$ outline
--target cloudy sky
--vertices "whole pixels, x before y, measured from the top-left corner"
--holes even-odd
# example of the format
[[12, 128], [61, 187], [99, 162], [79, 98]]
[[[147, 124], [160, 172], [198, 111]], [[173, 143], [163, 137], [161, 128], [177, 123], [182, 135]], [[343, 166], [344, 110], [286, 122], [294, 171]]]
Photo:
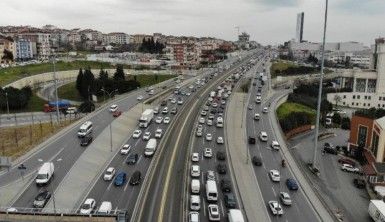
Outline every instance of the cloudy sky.
[[[321, 41], [325, 0], [78, 0], [74, 1], [68, 0], [0, 0], [0, 25], [29, 25], [40, 27], [46, 24], [50, 24], [69, 29], [74, 28], [93, 28], [103, 32], [122, 31], [130, 34], [135, 33], [143, 33], [150, 34], [155, 32], [176, 35], [211, 36], [231, 40], [235, 40], [237, 33], [236, 26], [250, 34], [252, 39], [265, 44], [277, 44], [295, 37], [296, 14], [301, 11], [305, 11], [305, 18], [304, 39], [311, 41]], [[385, 36], [385, 0], [330, 0], [327, 36], [327, 41], [358, 41], [370, 45], [377, 36]]]

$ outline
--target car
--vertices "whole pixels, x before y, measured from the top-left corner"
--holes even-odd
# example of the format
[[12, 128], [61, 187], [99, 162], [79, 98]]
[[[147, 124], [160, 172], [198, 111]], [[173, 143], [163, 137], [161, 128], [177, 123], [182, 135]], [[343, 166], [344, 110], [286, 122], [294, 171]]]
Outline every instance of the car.
[[154, 90], [150, 90], [148, 93], [149, 95], [153, 95], [154, 94]]
[[119, 117], [122, 113], [122, 112], [118, 110], [113, 112], [113, 117]]
[[188, 216], [188, 222], [197, 222], [201, 221], [199, 219], [199, 212], [190, 212]]
[[114, 180], [114, 185], [117, 186], [121, 186], [125, 184], [126, 183], [126, 179], [127, 175], [125, 172], [122, 171], [118, 173], [117, 174]]
[[353, 183], [356, 188], [362, 189], [366, 187], [366, 183], [365, 180], [356, 178], [354, 180], [353, 178]]
[[133, 132], [133, 136], [131, 136], [135, 139], [137, 139], [141, 137], [142, 133], [142, 131], [140, 130], [136, 130]]
[[230, 181], [226, 179], [222, 179], [220, 182], [220, 185], [222, 192], [231, 192], [231, 183]]
[[216, 155], [217, 159], [221, 161], [224, 161], [226, 158], [226, 154], [222, 151], [218, 151]]
[[155, 107], [153, 110], [154, 114], [158, 114], [159, 112], [159, 107]]
[[280, 180], [280, 174], [278, 170], [270, 170], [269, 173], [269, 175], [272, 181], [275, 182], [279, 182]]
[[166, 117], [163, 119], [163, 123], [168, 124], [169, 124], [171, 119], [169, 118], [171, 117]]
[[161, 139], [159, 138], [161, 138], [163, 134], [163, 130], [159, 128], [155, 131], [155, 138]]
[[132, 175], [129, 182], [130, 185], [136, 185], [140, 184], [141, 180], [141, 172], [139, 171], [135, 171]]
[[203, 133], [201, 129], [197, 129], [196, 135], [197, 137], [201, 137]]
[[257, 156], [253, 156], [252, 161], [252, 163], [256, 166], [262, 166], [262, 162], [261, 158]]
[[215, 101], [214, 104], [213, 102], [211, 106], [214, 108], [217, 108], [218, 106], [218, 105]]
[[208, 207], [209, 220], [212, 221], [220, 221], [220, 216], [219, 209], [218, 205], [214, 204], [209, 204]]
[[168, 112], [168, 107], [164, 107], [162, 111], [163, 114], [167, 114]]
[[289, 194], [285, 192], [280, 192], [279, 196], [281, 201], [283, 204], [288, 206], [292, 205], [292, 201]]
[[151, 132], [147, 131], [146, 131], [143, 136], [143, 140], [146, 141], [148, 141], [149, 140], [151, 136]]
[[226, 104], [226, 101], [225, 100], [221, 100], [221, 104], [224, 105]]
[[200, 196], [198, 195], [191, 195], [190, 198], [190, 210], [199, 211], [200, 209], [201, 203]]
[[217, 141], [216, 139], [217, 144], [223, 144], [224, 142], [224, 141], [223, 137], [217, 137]]
[[256, 141], [255, 137], [249, 136], [248, 141], [249, 144], [255, 144], [256, 142]]
[[325, 153], [334, 154], [332, 155], [337, 155], [338, 153], [338, 152], [335, 148], [331, 147], [324, 147], [323, 150]]
[[330, 142], [325, 142], [324, 144], [324, 148], [334, 148], [333, 144], [329, 143]]
[[253, 108], [252, 104], [251, 106], [250, 104], [248, 107], [249, 110], [252, 110]]
[[227, 172], [227, 168], [225, 164], [218, 164], [217, 166], [217, 170], [219, 174], [226, 174]]
[[132, 165], [136, 164], [139, 158], [139, 156], [136, 152], [135, 154], [133, 153], [131, 154], [129, 154], [126, 160], [126, 162], [128, 165]]
[[289, 190], [298, 190], [298, 185], [296, 181], [297, 180], [292, 179], [294, 178], [289, 178], [286, 180], [286, 184]]
[[[207, 111], [209, 110], [209, 106], [206, 105], [203, 107], [203, 111], [206, 111], [206, 115], [207, 115]], [[201, 112], [202, 113], [202, 112]], [[202, 115], [202, 114], [201, 115]]]
[[138, 102], [139, 101], [143, 100], [144, 97], [141, 95], [140, 94], [137, 98]]
[[178, 101], [174, 98], [172, 98], [171, 101], [172, 104], [174, 104]]
[[339, 160], [338, 158], [338, 163], [345, 164], [349, 164], [353, 166], [354, 168], [356, 164], [353, 160], [346, 158], [340, 158]]
[[267, 142], [268, 141], [268, 137], [266, 132], [262, 131], [261, 131], [259, 135], [260, 140], [263, 142]]
[[86, 135], [88, 136], [85, 136], [82, 138], [81, 139], [80, 145], [83, 146], [87, 146], [93, 141], [93, 137], [90, 135]]
[[259, 113], [255, 113], [254, 116], [254, 120], [260, 120], [260, 114]]
[[211, 133], [207, 133], [205, 138], [206, 138], [207, 141], [212, 141], [212, 134]]
[[114, 104], [110, 106], [109, 111], [112, 113], [118, 110], [118, 105]]
[[47, 190], [43, 190], [42, 192], [41, 190], [35, 198], [33, 202], [33, 206], [36, 208], [44, 208], [46, 204], [49, 200], [51, 197], [51, 193]]
[[225, 193], [224, 196], [224, 202], [226, 207], [230, 209], [232, 209], [236, 207], [236, 201], [235, 197], [233, 193]]
[[170, 113], [175, 115], [176, 113], [177, 115], [177, 111], [178, 112], [176, 107], [175, 107], [171, 109]]
[[202, 117], [200, 118], [199, 119], [199, 123], [204, 124], [205, 123], [205, 119]]
[[165, 100], [163, 100], [160, 105], [162, 106], [166, 106], [167, 105], [167, 101]]
[[207, 115], [207, 111], [203, 110], [202, 110], [200, 114], [202, 116], [206, 116]]
[[[186, 96], [190, 96], [192, 94], [190, 92], [186, 92]], [[178, 102], [179, 102], [179, 101], [178, 100]]]
[[277, 150], [277, 152], [280, 148], [280, 144], [275, 140], [273, 140], [271, 144], [271, 146], [273, 150]]
[[192, 165], [191, 168], [191, 176], [194, 177], [199, 177], [200, 175], [200, 169], [199, 165]]
[[215, 172], [211, 170], [208, 170], [206, 174], [206, 180], [211, 180], [215, 181]]
[[[180, 97], [177, 102], [178, 105], [182, 105], [183, 103], [183, 101]], [[186, 94], [187, 96], [187, 93]]]
[[359, 169], [355, 167], [351, 166], [353, 165], [347, 164], [342, 164], [341, 166], [341, 170], [343, 171], [357, 173], [359, 172]]
[[271, 200], [273, 201], [269, 201], [268, 204], [271, 211], [273, 215], [277, 215], [279, 216], [283, 215], [283, 210], [281, 206], [278, 202], [278, 201]]
[[96, 207], [96, 203], [95, 199], [91, 198], [87, 198], [82, 205], [80, 210], [80, 214], [91, 214], [94, 210]]
[[212, 102], [213, 100], [212, 96], [211, 98], [210, 96], [208, 99], [208, 102]]
[[159, 116], [157, 116], [155, 120], [155, 122], [159, 124], [163, 122], [163, 117]]
[[115, 169], [113, 167], [109, 167], [106, 171], [103, 177], [103, 178], [105, 181], [109, 181], [112, 180], [115, 175]]
[[268, 113], [268, 107], [264, 107], [263, 109], [263, 113]]
[[120, 154], [121, 154], [125, 155], [129, 153], [131, 149], [131, 146], [128, 144], [124, 144], [120, 150]]
[[209, 119], [207, 121], [207, 125], [210, 126], [214, 125], [213, 124], [213, 120]]
[[212, 149], [210, 148], [205, 148], [204, 151], [204, 157], [209, 158], [213, 157], [212, 156]]
[[215, 115], [211, 113], [210, 115], [209, 113], [208, 119], [213, 120], [215, 117]]
[[192, 162], [199, 162], [199, 153], [192, 153], [191, 158]]

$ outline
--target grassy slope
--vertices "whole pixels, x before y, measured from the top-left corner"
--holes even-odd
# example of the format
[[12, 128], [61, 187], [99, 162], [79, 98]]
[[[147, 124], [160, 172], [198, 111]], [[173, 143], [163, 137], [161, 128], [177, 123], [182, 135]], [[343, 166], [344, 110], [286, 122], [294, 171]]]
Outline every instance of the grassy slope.
[[76, 83], [74, 82], [70, 83], [69, 83], [58, 88], [58, 96], [59, 98], [63, 98], [74, 101], [82, 101], [82, 99], [78, 92], [75, 88]]
[[278, 107], [277, 112], [278, 119], [280, 120], [284, 118], [288, 115], [293, 112], [303, 112], [310, 113], [315, 118], [316, 113], [315, 110], [301, 104], [289, 102], [285, 102], [280, 106]]

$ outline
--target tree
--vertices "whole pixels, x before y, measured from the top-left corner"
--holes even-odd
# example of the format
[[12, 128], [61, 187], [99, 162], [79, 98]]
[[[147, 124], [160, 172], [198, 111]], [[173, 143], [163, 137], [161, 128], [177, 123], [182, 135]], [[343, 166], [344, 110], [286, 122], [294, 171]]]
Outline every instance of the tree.
[[340, 114], [336, 113], [335, 112], [332, 118], [332, 121], [336, 124], [340, 125], [342, 120]]
[[87, 100], [91, 99], [90, 98], [90, 96], [94, 91], [94, 76], [90, 69], [91, 68], [87, 68], [84, 72], [83, 77], [81, 83], [81, 88], [80, 93], [83, 98]]
[[102, 80], [100, 81], [105, 82], [108, 78], [108, 74], [106, 70], [105, 72], [102, 68], [99, 73], [99, 80]]
[[342, 99], [340, 95], [336, 94], [333, 99], [334, 99], [335, 103], [335, 107], [338, 107], [338, 103], [341, 102]]
[[114, 78], [114, 80], [118, 81], [125, 80], [125, 77], [123, 67], [122, 65], [118, 65], [116, 69], [116, 71], [113, 78]]
[[349, 56], [347, 56], [345, 60], [345, 67], [348, 68], [351, 66], [350, 60], [351, 62], [351, 57]]
[[6, 49], [4, 49], [3, 54], [3, 55], [2, 59], [6, 61], [13, 61], [14, 59], [13, 53], [10, 51]]
[[83, 72], [81, 68], [80, 67], [76, 82], [76, 88], [80, 94], [81, 89], [83, 76]]

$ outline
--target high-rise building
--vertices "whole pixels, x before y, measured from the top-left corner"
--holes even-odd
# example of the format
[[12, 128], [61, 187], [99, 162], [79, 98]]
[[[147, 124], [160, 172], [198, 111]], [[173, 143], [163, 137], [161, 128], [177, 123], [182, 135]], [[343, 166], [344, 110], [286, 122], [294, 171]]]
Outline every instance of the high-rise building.
[[303, 40], [303, 34], [304, 18], [304, 12], [300, 12], [302, 13], [298, 13], [297, 16], [296, 33], [296, 41], [298, 42], [302, 42]]

